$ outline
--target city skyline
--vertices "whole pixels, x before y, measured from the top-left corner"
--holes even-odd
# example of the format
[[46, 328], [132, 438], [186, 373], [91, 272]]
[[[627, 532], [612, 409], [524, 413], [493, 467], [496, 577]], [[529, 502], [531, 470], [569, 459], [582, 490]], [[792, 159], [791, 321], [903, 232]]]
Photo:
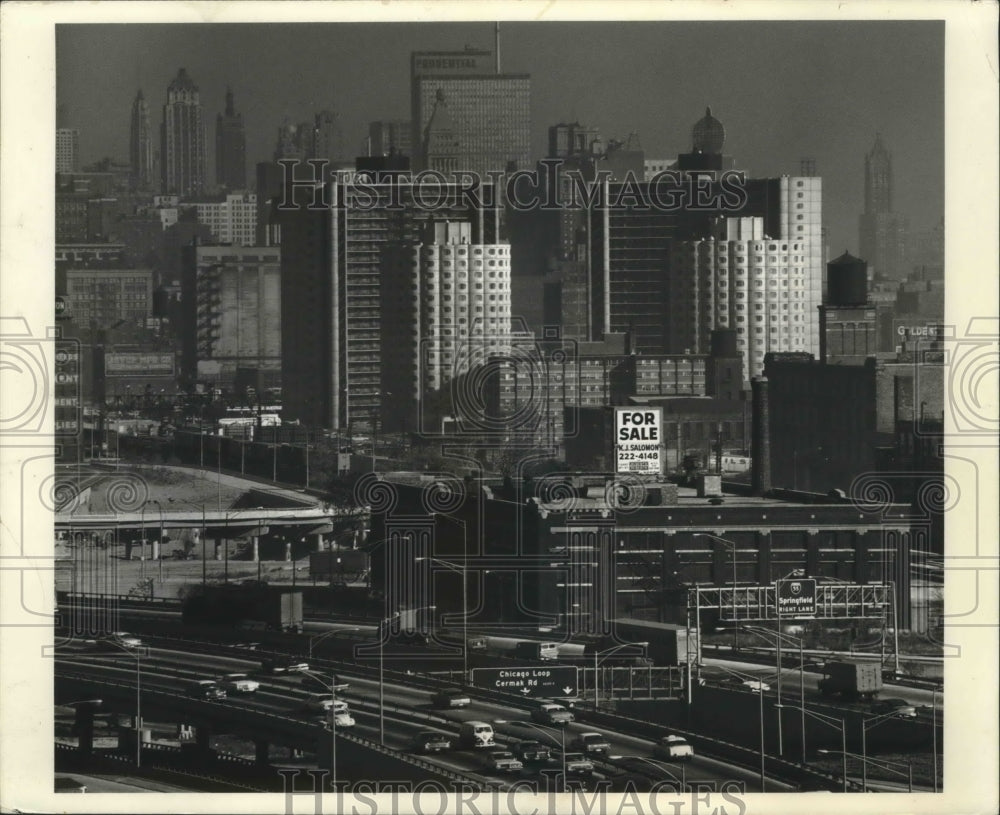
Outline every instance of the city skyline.
[[[845, 249], [859, 253], [857, 219], [864, 205], [864, 159], [878, 132], [894, 158], [896, 211], [906, 215], [914, 232], [930, 230], [943, 218], [944, 28], [940, 21], [880, 22], [781, 22], [501, 23], [501, 71], [531, 74], [531, 157], [544, 156], [549, 126], [573, 119], [598, 130], [606, 140], [637, 134], [648, 158], [669, 159], [690, 149], [690, 127], [708, 105], [727, 128], [727, 151], [751, 177], [799, 175], [801, 158], [811, 158], [824, 182], [824, 216], [831, 258]], [[57, 26], [57, 102], [66, 108], [66, 121], [79, 131], [82, 166], [107, 156], [127, 160], [129, 108], [140, 87], [154, 112], [160, 110], [168, 82], [182, 66], [199, 86], [206, 121], [224, 110], [227, 86], [242, 101], [249, 166], [270, 159], [282, 121], [303, 122], [327, 107], [339, 114], [347, 155], [362, 155], [370, 121], [409, 118], [410, 53], [422, 50], [493, 49], [494, 24], [484, 23], [203, 25]], [[262, 49], [280, 56], [262, 63], [248, 58]], [[213, 156], [209, 155], [208, 177], [214, 177]]]

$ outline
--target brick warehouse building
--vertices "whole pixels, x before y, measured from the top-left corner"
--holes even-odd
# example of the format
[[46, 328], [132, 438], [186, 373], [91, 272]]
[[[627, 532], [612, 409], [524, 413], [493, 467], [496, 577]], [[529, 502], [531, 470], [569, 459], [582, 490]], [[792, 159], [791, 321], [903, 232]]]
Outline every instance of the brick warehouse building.
[[384, 594], [387, 614], [434, 604], [439, 615], [462, 613], [464, 565], [470, 626], [501, 623], [529, 632], [542, 628], [598, 633], [608, 630], [610, 619], [627, 616], [666, 621], [676, 620], [679, 590], [692, 587], [733, 586], [733, 547], [716, 539], [721, 537], [735, 546], [736, 582], [741, 586], [768, 585], [793, 573], [831, 583], [895, 584], [899, 628], [910, 628], [910, 548], [918, 550], [927, 532], [924, 519], [912, 516], [910, 506], [830, 497], [811, 503], [727, 495], [720, 504], [696, 497], [694, 489], [650, 488], [648, 504], [615, 508], [606, 499], [616, 491], [605, 486], [574, 490], [567, 474], [555, 474], [531, 483], [481, 486], [446, 475], [410, 474], [410, 478], [392, 475], [364, 483], [373, 512], [367, 547], [372, 555], [372, 589]]

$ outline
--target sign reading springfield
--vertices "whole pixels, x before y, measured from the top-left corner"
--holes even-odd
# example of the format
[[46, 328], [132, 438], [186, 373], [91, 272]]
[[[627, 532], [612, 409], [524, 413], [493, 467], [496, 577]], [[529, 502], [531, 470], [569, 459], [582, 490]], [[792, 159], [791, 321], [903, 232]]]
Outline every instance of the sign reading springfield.
[[577, 667], [561, 666], [546, 667], [528, 666], [505, 668], [477, 668], [472, 671], [474, 686], [510, 693], [516, 693], [525, 697], [552, 697], [575, 696], [578, 691]]
[[662, 408], [615, 408], [615, 420], [614, 424], [617, 472], [656, 475], [660, 475], [662, 464], [661, 447], [663, 443], [662, 426]]
[[777, 581], [777, 594], [778, 612], [781, 617], [813, 617], [816, 613], [816, 579], [787, 579]]

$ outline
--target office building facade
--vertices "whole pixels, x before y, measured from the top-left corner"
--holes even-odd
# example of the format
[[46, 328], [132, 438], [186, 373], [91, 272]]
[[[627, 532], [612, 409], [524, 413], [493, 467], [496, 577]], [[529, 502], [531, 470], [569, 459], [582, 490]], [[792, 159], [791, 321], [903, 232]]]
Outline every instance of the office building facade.
[[56, 173], [72, 173], [78, 169], [79, 155], [79, 130], [70, 128], [58, 128], [56, 132]]
[[254, 246], [257, 224], [257, 197], [255, 193], [244, 192], [224, 195], [220, 200], [197, 201], [180, 204], [181, 208], [192, 207], [196, 210], [198, 221], [207, 226], [216, 242], [241, 246]]
[[256, 371], [255, 379], [274, 386], [280, 383], [281, 363], [281, 255], [279, 249], [270, 247], [205, 245], [185, 246], [182, 276], [183, 340], [183, 365], [186, 374], [202, 382], [229, 388], [234, 385], [242, 368]]
[[468, 49], [457, 52], [414, 52], [411, 56], [411, 132], [414, 143], [414, 167], [418, 170], [425, 168], [427, 130], [439, 96], [446, 100], [455, 128], [455, 137], [459, 144], [458, 169], [477, 173], [484, 178], [489, 171], [503, 171], [509, 167], [528, 168], [530, 160], [530, 77], [526, 74], [500, 74], [492, 52]]
[[65, 270], [67, 306], [78, 325], [99, 328], [109, 328], [122, 321], [136, 325], [144, 325], [152, 307], [153, 274], [150, 269], [98, 268], [77, 268]]

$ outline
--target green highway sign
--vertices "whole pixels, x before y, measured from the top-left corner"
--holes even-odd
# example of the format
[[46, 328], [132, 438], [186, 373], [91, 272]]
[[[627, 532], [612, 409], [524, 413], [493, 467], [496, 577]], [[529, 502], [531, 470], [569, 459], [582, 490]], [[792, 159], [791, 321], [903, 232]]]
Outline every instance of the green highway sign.
[[578, 668], [569, 666], [556, 666], [546, 667], [537, 665], [519, 667], [501, 668], [476, 668], [472, 670], [472, 680], [474, 686], [492, 690], [518, 694], [527, 698], [576, 696], [578, 692]]

